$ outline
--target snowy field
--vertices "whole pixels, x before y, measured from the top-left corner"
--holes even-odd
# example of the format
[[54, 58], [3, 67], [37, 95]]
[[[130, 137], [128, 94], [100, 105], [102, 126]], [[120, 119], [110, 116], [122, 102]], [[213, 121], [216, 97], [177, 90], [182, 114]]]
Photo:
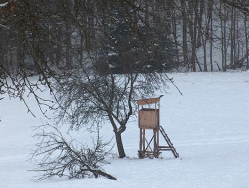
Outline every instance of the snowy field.
[[[132, 119], [127, 125], [127, 129], [123, 136], [124, 146], [128, 157], [124, 159], [110, 158], [111, 164], [104, 166], [105, 171], [116, 177], [117, 181], [109, 180], [104, 178], [92, 179], [69, 180], [65, 178], [56, 178], [37, 182], [33, 181], [36, 173], [28, 171], [34, 169], [34, 164], [28, 162], [29, 155], [37, 140], [31, 137], [34, 132], [32, 126], [40, 125], [43, 118], [33, 99], [27, 99], [28, 103], [37, 117], [35, 118], [28, 113], [23, 103], [17, 99], [13, 100], [5, 99], [0, 101], [0, 115], [1, 119], [0, 126], [0, 188], [105, 188], [180, 188], [249, 188], [249, 72], [230, 72], [224, 73], [219, 72], [215, 73], [192, 73], [170, 74], [181, 91], [183, 96], [171, 85], [168, 91], [161, 100], [161, 124], [170, 138], [181, 158], [175, 159], [171, 152], [163, 152], [160, 159], [138, 159], [137, 155], [139, 139], [139, 131], [136, 119]], [[110, 126], [100, 132], [107, 138], [113, 136]], [[117, 152], [115, 147], [113, 152]]]

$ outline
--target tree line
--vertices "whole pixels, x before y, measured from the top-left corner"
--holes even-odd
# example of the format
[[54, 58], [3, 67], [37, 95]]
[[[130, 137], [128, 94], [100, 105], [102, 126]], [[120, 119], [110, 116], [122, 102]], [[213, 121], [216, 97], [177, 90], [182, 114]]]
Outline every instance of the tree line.
[[[130, 62], [134, 61], [139, 62], [135, 69], [139, 70], [143, 69], [147, 71], [162, 70], [207, 71], [243, 68], [248, 69], [248, 9], [249, 3], [245, 0], [241, 1], [209, 0], [183, 0], [179, 1], [169, 0], [164, 1], [160, 0], [114, 1], [73, 0], [69, 1], [44, 0], [40, 2], [30, 0], [20, 1], [11, 0], [6, 6], [1, 7], [0, 42], [1, 40], [0, 53], [1, 68], [8, 70], [8, 74], [16, 73], [21, 70], [25, 70], [25, 74], [42, 73], [46, 69], [51, 75], [51, 65], [56, 69], [69, 69], [81, 66], [90, 59], [95, 59], [95, 64], [105, 73], [107, 64], [118, 72], [127, 72], [128, 62], [123, 60], [128, 57]], [[128, 35], [134, 33], [138, 36], [131, 41], [125, 40]], [[117, 51], [122, 52], [126, 51], [125, 57], [115, 58]], [[145, 58], [142, 52], [127, 50], [134, 48], [148, 52]], [[110, 40], [110, 34], [114, 39]], [[135, 60], [136, 56], [141, 59]]]

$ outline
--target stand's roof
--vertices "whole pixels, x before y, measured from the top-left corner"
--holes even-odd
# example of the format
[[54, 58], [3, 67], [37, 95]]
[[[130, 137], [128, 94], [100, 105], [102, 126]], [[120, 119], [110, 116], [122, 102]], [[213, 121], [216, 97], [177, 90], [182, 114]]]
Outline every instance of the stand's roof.
[[156, 103], [160, 101], [160, 98], [164, 95], [162, 95], [156, 98], [143, 99], [137, 100], [137, 104], [139, 105], [143, 105]]

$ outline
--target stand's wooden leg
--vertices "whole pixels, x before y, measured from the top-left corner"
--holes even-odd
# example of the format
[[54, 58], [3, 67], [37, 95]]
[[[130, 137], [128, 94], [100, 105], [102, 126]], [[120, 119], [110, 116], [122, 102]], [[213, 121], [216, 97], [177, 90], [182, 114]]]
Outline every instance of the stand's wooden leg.
[[145, 157], [146, 148], [145, 143], [145, 129], [142, 129], [142, 139], [143, 137], [142, 141], [142, 145], [143, 157]]
[[159, 156], [159, 148], [158, 150], [159, 144], [159, 130], [156, 128], [157, 129], [153, 129], [154, 135], [154, 157], [158, 158]]
[[139, 152], [138, 150], [139, 154], [138, 152], [139, 158], [143, 158], [143, 152], [142, 148], [143, 144], [143, 132], [141, 128], [140, 129], [140, 137], [139, 148]]

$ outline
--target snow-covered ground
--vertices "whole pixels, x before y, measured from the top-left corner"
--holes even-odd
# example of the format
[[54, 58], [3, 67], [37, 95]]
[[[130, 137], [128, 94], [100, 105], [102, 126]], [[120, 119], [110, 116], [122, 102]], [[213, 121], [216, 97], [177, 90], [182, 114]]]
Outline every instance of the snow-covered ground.
[[[0, 188], [54, 188], [58, 187], [63, 188], [80, 188], [84, 187], [89, 188], [126, 188], [131, 187], [142, 188], [146, 187], [155, 188], [165, 187], [172, 188], [249, 188], [249, 182], [249, 72], [230, 72], [224, 73], [219, 72], [215, 73], [188, 73], [170, 74], [169, 76], [174, 77], [175, 83], [183, 93], [182, 97], [172, 85], [165, 96], [161, 100], [161, 123], [174, 145], [181, 158], [175, 159], [171, 152], [162, 152], [162, 158], [156, 159], [138, 159], [137, 155], [139, 139], [139, 131], [136, 119], [134, 119], [128, 123], [127, 131], [123, 135], [123, 140], [126, 151], [128, 157], [124, 159], [112, 158], [108, 160], [112, 163], [103, 168], [119, 180], [114, 181], [103, 178], [95, 179], [91, 179], [69, 180], [65, 178], [57, 178], [37, 182], [33, 181], [36, 173], [29, 171], [34, 168], [34, 164], [28, 162], [29, 155], [37, 140], [31, 137], [33, 126], [41, 124], [41, 116], [35, 102], [31, 98], [27, 101], [38, 118], [35, 118], [28, 114], [24, 104], [17, 99], [11, 100], [7, 98], [0, 101], [0, 116], [2, 121], [0, 123]], [[112, 136], [111, 127], [102, 128], [101, 133], [107, 138]]]

